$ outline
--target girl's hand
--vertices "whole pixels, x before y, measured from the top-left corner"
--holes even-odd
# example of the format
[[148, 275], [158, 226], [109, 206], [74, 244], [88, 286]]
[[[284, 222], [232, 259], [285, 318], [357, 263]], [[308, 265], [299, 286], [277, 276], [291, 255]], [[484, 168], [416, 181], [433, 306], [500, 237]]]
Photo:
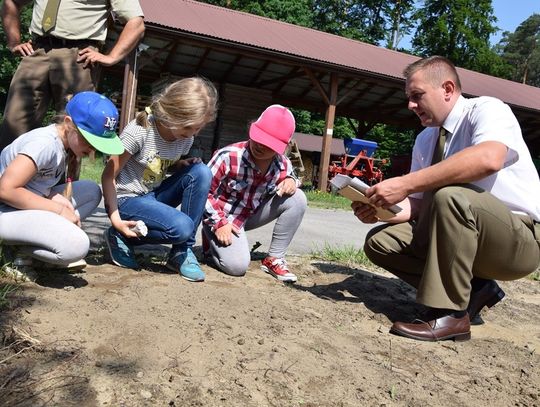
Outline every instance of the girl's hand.
[[81, 227], [81, 221], [80, 216], [78, 212], [73, 205], [72, 202], [62, 195], [57, 193], [50, 197], [51, 200], [61, 205], [61, 210], [57, 213], [62, 216], [78, 226]]
[[177, 163], [177, 168], [180, 168], [203, 162], [201, 161], [203, 160], [199, 157], [191, 157], [181, 160], [180, 159]]
[[276, 194], [279, 196], [291, 196], [295, 193], [297, 188], [295, 179], [288, 177], [283, 180], [277, 187]]
[[71, 201], [59, 193], [55, 193], [54, 195], [50, 196], [50, 198], [51, 200], [69, 208], [74, 211], [75, 211], [75, 209]]
[[113, 227], [123, 235], [128, 238], [137, 238], [140, 236], [135, 232], [130, 229], [135, 226], [137, 221], [133, 220], [120, 220], [122, 221], [113, 223]]
[[76, 224], [77, 226], [81, 227], [81, 223], [80, 216], [78, 212], [79, 211], [74, 210], [72, 205], [71, 204], [71, 208], [67, 206], [63, 205], [61, 205], [61, 210], [57, 213], [61, 216], [65, 218], [72, 223]]
[[216, 238], [220, 244], [224, 246], [228, 246], [232, 244], [232, 237], [233, 229], [232, 224], [228, 223], [226, 224], [215, 231]]

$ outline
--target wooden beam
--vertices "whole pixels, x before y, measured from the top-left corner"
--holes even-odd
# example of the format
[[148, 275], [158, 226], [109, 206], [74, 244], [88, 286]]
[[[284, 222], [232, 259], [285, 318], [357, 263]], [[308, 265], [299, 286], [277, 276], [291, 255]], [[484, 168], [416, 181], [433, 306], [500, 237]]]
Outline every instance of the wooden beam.
[[238, 56], [237, 54], [234, 60], [230, 65], [228, 69], [224, 73], [221, 78], [221, 81], [219, 82], [227, 82], [229, 78], [230, 75], [235, 68], [238, 63], [242, 58], [242, 55], [239, 54]]
[[175, 41], [170, 50], [163, 64], [162, 65], [167, 71], [170, 70], [169, 67], [173, 59], [177, 52], [178, 46], [179, 48], [179, 41]]
[[[139, 57], [139, 69], [144, 67], [151, 63], [156, 66], [162, 71], [165, 63], [161, 64], [158, 63], [158, 56], [168, 51], [170, 56], [170, 48], [178, 47], [179, 43], [171, 42], [166, 46], [161, 48], [153, 53], [147, 52], [148, 55], [144, 57]], [[167, 57], [166, 60], [167, 62]]]
[[195, 68], [195, 72], [199, 72], [207, 58], [211, 50], [210, 48], [205, 48], [204, 52]]
[[336, 103], [336, 105], [340, 105], [342, 101], [352, 93], [361, 82], [359, 79], [353, 86], [353, 87], [346, 91], [340, 98]]
[[277, 77], [270, 80], [267, 80], [254, 83], [253, 84], [254, 87], [263, 87], [267, 85], [272, 84], [279, 82], [285, 82], [290, 79], [292, 79], [303, 76], [304, 74], [300, 72], [299, 73], [300, 69], [299, 67], [293, 67], [289, 72], [288, 74]]
[[266, 69], [270, 63], [269, 59], [268, 61], [267, 59], [259, 68], [254, 76], [250, 82], [248, 86], [251, 87], [255, 86], [254, 85], [259, 79], [262, 74]]
[[321, 96], [326, 104], [326, 105], [330, 105], [330, 101], [326, 93], [321, 84], [310, 69], [306, 67], [303, 67], [304, 72], [305, 72], [319, 92]]
[[136, 46], [130, 53], [127, 58], [128, 58], [124, 72], [124, 80], [122, 97], [121, 114], [119, 126], [119, 131], [122, 131], [125, 126], [135, 117], [136, 107], [136, 102], [138, 79], [138, 58], [139, 52]]
[[[312, 88], [313, 87], [309, 86], [305, 88], [298, 96], [299, 99], [303, 99], [312, 89]], [[322, 73], [318, 73], [316, 76], [317, 81], [319, 81], [326, 75]]]
[[318, 189], [322, 191], [326, 191], [328, 187], [328, 174], [331, 149], [331, 143], [333, 135], [334, 122], [335, 118], [337, 96], [338, 90], [338, 75], [332, 72], [330, 82], [330, 97], [325, 120], [325, 130], [323, 137], [321, 152], [321, 159], [319, 171], [319, 180]]
[[[290, 77], [291, 78], [295, 78], [298, 73], [299, 73], [300, 69], [297, 67], [291, 69], [290, 73], [285, 76], [288, 78], [284, 78], [272, 91], [274, 93], [279, 93], [284, 86], [288, 83]], [[299, 75], [303, 75], [302, 73]]]

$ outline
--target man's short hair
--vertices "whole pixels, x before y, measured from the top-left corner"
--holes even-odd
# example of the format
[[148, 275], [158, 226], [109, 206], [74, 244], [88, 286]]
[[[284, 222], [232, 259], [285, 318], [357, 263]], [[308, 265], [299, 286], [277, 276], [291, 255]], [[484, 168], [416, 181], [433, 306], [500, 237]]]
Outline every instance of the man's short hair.
[[412, 75], [418, 71], [424, 70], [428, 73], [427, 78], [433, 86], [440, 86], [445, 80], [450, 79], [454, 82], [458, 90], [461, 91], [461, 82], [455, 66], [448, 58], [441, 56], [431, 56], [417, 61], [409, 65], [404, 69], [403, 74], [406, 80], [409, 80]]

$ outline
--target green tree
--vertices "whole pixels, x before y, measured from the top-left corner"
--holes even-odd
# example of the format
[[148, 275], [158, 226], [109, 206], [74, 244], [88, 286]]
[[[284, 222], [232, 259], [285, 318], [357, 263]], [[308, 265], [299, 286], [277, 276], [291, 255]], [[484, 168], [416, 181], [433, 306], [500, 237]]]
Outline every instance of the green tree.
[[203, 2], [232, 9], [246, 12], [252, 14], [270, 18], [281, 21], [307, 27], [313, 27], [313, 22], [311, 0], [267, 0], [263, 1], [243, 0], [203, 0]]
[[534, 86], [540, 87], [540, 14], [533, 14], [518, 26], [515, 33], [505, 32], [499, 45], [502, 50], [502, 58], [512, 67], [510, 77], [513, 80]]
[[418, 25], [412, 41], [413, 51], [422, 56], [439, 55], [446, 56], [459, 66], [488, 74], [497, 74], [504, 70], [502, 59], [490, 48], [489, 41], [490, 36], [497, 31], [495, 24], [497, 20], [493, 13], [492, 0], [425, 0], [423, 6], [416, 11], [416, 16], [418, 20]]
[[[323, 135], [325, 127], [325, 119], [323, 115], [299, 109], [292, 109], [294, 115], [296, 120], [296, 131], [307, 134]], [[336, 117], [334, 122], [333, 137], [341, 139], [348, 138], [352, 138], [356, 137], [354, 130], [347, 119], [342, 117]], [[356, 121], [352, 120], [355, 125]]]
[[395, 49], [402, 36], [409, 33], [413, 26], [412, 11], [414, 7], [414, 0], [365, 0], [361, 2], [350, 0], [337, 1], [333, 0], [314, 0], [314, 28], [323, 31], [377, 45], [385, 44], [389, 48]]
[[414, 7], [414, 0], [365, 0], [361, 2], [354, 0], [267, 0], [263, 1], [243, 0], [202, 0], [207, 3], [242, 11], [326, 32], [345, 37], [379, 45], [385, 43], [395, 47], [401, 36], [410, 32], [413, 24], [411, 11]]
[[400, 41], [404, 36], [410, 34], [415, 24], [413, 17], [413, 12], [415, 9], [415, 0], [398, 0], [386, 3], [386, 13], [389, 19], [389, 28], [386, 40], [386, 48], [393, 49], [397, 49]]
[[385, 21], [382, 4], [384, 2], [368, 0], [361, 3], [353, 0], [345, 0], [341, 1], [329, 0], [314, 0], [314, 28], [323, 31], [337, 35], [370, 43], [375, 44], [384, 38], [384, 25]]

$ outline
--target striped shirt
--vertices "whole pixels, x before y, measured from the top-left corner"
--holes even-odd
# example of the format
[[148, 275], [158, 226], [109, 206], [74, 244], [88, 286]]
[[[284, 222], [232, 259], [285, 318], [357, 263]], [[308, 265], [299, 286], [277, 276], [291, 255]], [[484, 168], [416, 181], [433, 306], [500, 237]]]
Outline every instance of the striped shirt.
[[258, 208], [265, 199], [276, 192], [278, 186], [285, 178], [290, 177], [296, 180], [291, 162], [286, 156], [277, 154], [265, 174], [261, 173], [255, 165], [248, 147], [248, 142], [244, 141], [227, 146], [217, 151], [208, 164], [213, 176], [205, 210], [204, 221], [214, 231], [230, 222], [238, 231], [243, 228], [246, 221]]
[[116, 179], [117, 197], [143, 195], [157, 188], [165, 178], [168, 169], [182, 157], [188, 153], [193, 143], [193, 137], [177, 140], [170, 142], [163, 139], [152, 121], [150, 126], [146, 128], [139, 125], [133, 120], [125, 127], [120, 136], [124, 149], [132, 155], [121, 170]]

